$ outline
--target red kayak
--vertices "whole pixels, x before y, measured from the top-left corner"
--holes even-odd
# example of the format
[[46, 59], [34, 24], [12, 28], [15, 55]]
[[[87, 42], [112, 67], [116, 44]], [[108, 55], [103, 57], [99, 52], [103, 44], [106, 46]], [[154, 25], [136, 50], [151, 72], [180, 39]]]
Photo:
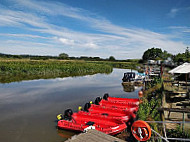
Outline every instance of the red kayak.
[[63, 118], [61, 119], [63, 120], [59, 120], [57, 125], [58, 127], [59, 128], [71, 130], [80, 131], [85, 131], [88, 129], [95, 129], [99, 131], [103, 132], [107, 134], [113, 135], [117, 134], [121, 132], [128, 127], [126, 125], [124, 122], [117, 119], [115, 119], [107, 118], [106, 116], [102, 115], [93, 116], [89, 113], [72, 113], [72, 111], [73, 110], [69, 109], [67, 110], [66, 110]]
[[86, 103], [84, 107], [84, 111], [79, 111], [79, 113], [84, 113], [88, 112], [92, 115], [94, 116], [95, 115], [103, 115], [109, 118], [122, 120], [123, 121], [127, 123], [128, 121], [129, 123], [133, 122], [136, 117], [136, 116], [133, 112], [127, 111], [118, 110], [109, 108], [101, 107], [103, 106], [87, 103]]
[[124, 103], [118, 103], [107, 101], [101, 98], [102, 97], [97, 97], [95, 101], [95, 104], [98, 105], [104, 106], [108, 108], [114, 108], [120, 110], [127, 110], [131, 111], [135, 113], [138, 111], [138, 105], [134, 104]]
[[110, 102], [119, 103], [127, 103], [132, 104], [139, 105], [139, 99], [131, 98], [122, 98], [110, 97], [108, 93], [106, 93], [105, 95], [104, 93], [103, 99]]

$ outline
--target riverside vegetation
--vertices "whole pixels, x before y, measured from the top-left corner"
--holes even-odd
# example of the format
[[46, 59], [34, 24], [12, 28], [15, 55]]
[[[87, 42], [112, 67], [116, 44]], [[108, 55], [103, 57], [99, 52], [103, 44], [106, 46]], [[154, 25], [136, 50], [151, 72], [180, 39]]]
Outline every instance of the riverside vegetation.
[[136, 67], [137, 63], [135, 62], [130, 62], [100, 61], [94, 61], [74, 60], [57, 60], [53, 59], [45, 60], [41, 60], [21, 59], [6, 59], [2, 58], [1, 60], [0, 58], [0, 82], [3, 83], [8, 83], [12, 82], [25, 80], [40, 79], [44, 79], [62, 77], [76, 76], [91, 75], [98, 73], [104, 73], [108, 74], [112, 72], [113, 68], [127, 68]]
[[0, 60], [0, 82], [3, 83], [7, 83], [17, 81], [39, 79], [43, 78], [43, 79], [60, 77], [79, 76], [86, 75], [90, 75], [98, 73], [111, 73], [112, 71], [112, 67], [108, 65], [95, 63], [90, 63], [82, 61], [71, 61], [51, 60], [23, 60]]
[[[139, 120], [150, 121], [163, 121], [163, 112], [161, 112], [157, 109], [161, 107], [162, 107], [162, 103], [163, 91], [165, 91], [163, 80], [165, 80], [165, 74], [164, 77], [160, 78], [156, 77], [152, 80], [154, 81], [150, 83], [146, 86], [146, 90], [144, 92], [144, 96], [142, 99], [143, 103], [139, 105], [139, 109], [137, 113], [137, 115]], [[167, 137], [178, 138], [189, 138], [190, 136], [190, 132], [185, 130], [183, 133], [182, 128], [183, 127], [179, 126], [175, 129], [166, 129]], [[151, 128], [157, 132], [162, 135], [164, 135], [163, 125], [162, 124], [154, 123], [150, 123]], [[156, 133], [152, 133], [152, 136], [149, 141], [153, 142], [158, 141], [160, 141], [160, 139], [156, 139], [157, 135], [154, 134]]]
[[[143, 103], [139, 105], [139, 109], [137, 115], [139, 120], [150, 121], [162, 121], [162, 116], [160, 112], [158, 110], [159, 107], [161, 107], [162, 97], [162, 90], [161, 79], [156, 77], [152, 80], [154, 81], [150, 83], [146, 86], [146, 90], [144, 92], [144, 97], [142, 99]], [[160, 134], [164, 133], [162, 131], [162, 126], [156, 123], [150, 123], [151, 128], [160, 133]], [[154, 134], [153, 132], [151, 139], [149, 141], [153, 142], [156, 141], [153, 136], [154, 136]]]

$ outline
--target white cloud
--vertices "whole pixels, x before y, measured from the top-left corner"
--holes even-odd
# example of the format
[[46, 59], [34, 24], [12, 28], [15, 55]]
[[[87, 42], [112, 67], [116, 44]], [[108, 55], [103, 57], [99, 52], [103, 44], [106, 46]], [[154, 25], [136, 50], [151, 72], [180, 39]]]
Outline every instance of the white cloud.
[[[132, 58], [141, 58], [142, 54], [146, 49], [154, 47], [158, 47], [173, 53], [183, 52], [187, 45], [182, 42], [171, 40], [175, 35], [170, 35], [162, 34], [147, 30], [139, 28], [130, 28], [118, 26], [113, 24], [109, 21], [104, 18], [83, 9], [75, 8], [61, 3], [55, 2], [48, 2], [29, 0], [25, 1], [21, 0], [14, 0], [11, 9], [5, 8], [1, 8], [0, 13], [0, 26], [10, 26], [15, 27], [29, 31], [35, 32], [37, 35], [21, 34], [6, 34], [9, 38], [13, 37], [18, 37], [25, 36], [29, 38], [38, 38], [46, 40], [47, 47], [41, 44], [36, 41], [34, 43], [30, 42], [30, 48], [32, 49], [27, 48], [27, 50], [31, 52], [30, 54], [35, 53], [40, 49], [44, 52], [50, 53], [49, 50], [50, 50], [52, 54], [57, 54], [64, 51], [73, 56], [79, 56], [83, 55], [88, 56], [95, 56], [108, 57], [112, 55], [119, 59]], [[66, 27], [60, 26], [54, 24], [48, 19], [48, 15], [55, 16], [62, 16], [67, 17], [84, 22], [85, 26], [92, 30], [97, 32], [86, 33], [73, 30]], [[18, 40], [17, 42], [11, 42], [8, 44], [3, 43], [7, 46], [6, 53], [8, 51], [17, 53], [25, 51], [27, 46], [26, 41], [22, 41]], [[175, 16], [179, 9], [174, 9], [170, 11], [171, 15]], [[49, 38], [38, 35], [39, 34], [48, 34], [48, 36], [55, 38]], [[12, 49], [11, 47], [16, 45], [17, 48], [23, 50]], [[4, 48], [0, 47], [0, 52], [3, 52]], [[26, 47], [22, 46], [22, 42]], [[4, 36], [1, 33], [0, 36]], [[36, 48], [32, 48], [33, 45]], [[48, 49], [48, 45], [50, 46]]]
[[88, 48], [97, 49], [98, 49], [98, 46], [96, 44], [92, 43], [86, 43], [84, 46]]
[[33, 42], [27, 41], [11, 40], [0, 40], [0, 52], [10, 54], [23, 54], [40, 55], [58, 55], [58, 54], [63, 52], [64, 51], [59, 48], [55, 48], [53, 43], [45, 43]]
[[15, 37], [19, 37], [26, 38], [34, 38], [47, 39], [53, 39], [53, 37], [48, 37], [36, 35], [28, 34], [16, 34], [4, 33], [0, 33], [0, 36]]
[[[190, 11], [190, 7], [182, 7], [178, 8], [172, 8], [168, 14], [167, 15], [172, 18], [174, 18], [179, 14], [186, 13], [184, 12], [189, 12]], [[183, 14], [182, 16], [184, 16]]]
[[59, 42], [60, 40], [63, 44], [70, 45], [74, 45], [74, 40], [67, 39], [63, 38], [59, 38]]
[[178, 32], [181, 31], [179, 32], [189, 33], [190, 31], [190, 27], [182, 26], [170, 26], [169, 28], [173, 30], [177, 30]]
[[172, 8], [168, 14], [169, 17], [174, 18], [176, 15], [178, 11], [179, 13], [179, 9], [175, 8]]

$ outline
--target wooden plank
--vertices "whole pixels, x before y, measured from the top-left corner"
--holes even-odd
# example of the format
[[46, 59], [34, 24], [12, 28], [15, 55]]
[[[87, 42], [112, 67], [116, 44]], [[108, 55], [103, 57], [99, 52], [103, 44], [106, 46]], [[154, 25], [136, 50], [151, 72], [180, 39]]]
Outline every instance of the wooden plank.
[[158, 108], [158, 111], [168, 111], [173, 112], [186, 113], [190, 113], [190, 109], [188, 108]]
[[122, 140], [117, 138], [110, 135], [108, 135], [99, 131], [92, 129], [91, 129], [89, 130], [85, 133], [81, 133], [81, 134], [73, 136], [72, 138], [67, 140], [66, 142], [126, 142]]

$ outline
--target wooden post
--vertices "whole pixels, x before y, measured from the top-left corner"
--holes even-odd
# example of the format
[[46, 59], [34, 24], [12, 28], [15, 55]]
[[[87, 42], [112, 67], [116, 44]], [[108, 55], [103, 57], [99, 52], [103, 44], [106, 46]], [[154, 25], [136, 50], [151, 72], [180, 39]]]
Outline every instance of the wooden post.
[[187, 73], [186, 76], [186, 89], [188, 92], [187, 81]]
[[185, 120], [184, 111], [183, 113], [183, 117], [182, 130], [183, 134], [184, 132], [184, 124]]

